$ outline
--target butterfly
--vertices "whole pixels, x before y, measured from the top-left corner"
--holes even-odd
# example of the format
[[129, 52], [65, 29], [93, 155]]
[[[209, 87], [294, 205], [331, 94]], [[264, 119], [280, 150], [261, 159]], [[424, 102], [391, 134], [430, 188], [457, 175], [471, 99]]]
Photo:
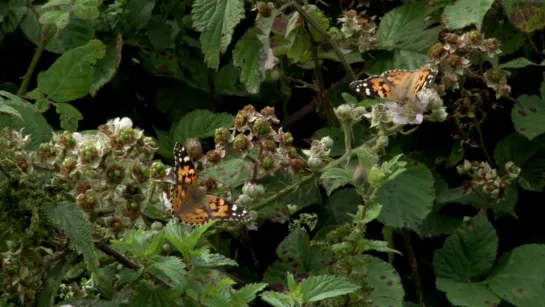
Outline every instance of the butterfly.
[[415, 70], [389, 70], [384, 72], [380, 75], [371, 76], [363, 80], [357, 80], [350, 83], [349, 87], [357, 93], [363, 93], [367, 96], [386, 98], [397, 101], [405, 101], [416, 96], [418, 92], [432, 83], [437, 73], [437, 71], [427, 65]]
[[179, 221], [186, 224], [197, 225], [205, 224], [212, 220], [227, 220], [248, 221], [251, 217], [247, 211], [240, 207], [220, 197], [208, 194], [208, 190], [205, 186], [200, 186], [197, 181], [198, 175], [195, 166], [187, 154], [185, 147], [180, 143], [176, 143], [174, 148], [175, 166], [175, 176], [176, 180], [170, 191], [170, 200], [172, 213], [177, 216]]

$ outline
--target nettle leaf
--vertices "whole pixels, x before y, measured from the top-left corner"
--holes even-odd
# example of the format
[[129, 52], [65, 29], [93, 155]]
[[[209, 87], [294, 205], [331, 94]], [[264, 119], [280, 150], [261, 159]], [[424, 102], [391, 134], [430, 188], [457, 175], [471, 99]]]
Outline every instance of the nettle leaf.
[[[153, 242], [155, 235], [152, 231], [145, 231], [141, 229], [137, 231], [133, 230], [127, 232], [122, 240], [112, 240], [111, 242], [114, 247], [122, 251], [125, 251], [133, 253], [140, 257], [144, 258], [148, 258], [152, 256], [156, 253], [156, 249], [154, 246]], [[161, 235], [156, 236], [162, 239]]]
[[430, 29], [426, 29], [425, 19], [426, 17], [425, 2], [415, 2], [417, 3], [407, 4], [392, 10], [384, 15], [377, 31], [377, 37], [380, 47], [388, 49], [395, 49], [415, 52], [425, 54], [428, 50], [438, 39], [439, 32], [441, 31], [441, 27], [437, 27]]
[[306, 279], [301, 282], [301, 288], [304, 302], [314, 302], [355, 292], [361, 288], [360, 286], [348, 282], [345, 278], [328, 275], [323, 275], [321, 276], [314, 276]]
[[511, 116], [516, 131], [531, 140], [545, 132], [545, 125], [542, 124], [545, 120], [545, 103], [542, 98], [535, 95], [531, 96], [524, 94], [517, 98], [518, 103], [515, 103], [512, 109]]
[[199, 256], [193, 259], [192, 264], [198, 267], [210, 267], [208, 268], [223, 266], [238, 266], [238, 264], [233, 260], [223, 255], [219, 254], [214, 254], [216, 253], [211, 254], [207, 252], [202, 252]]
[[516, 248], [501, 257], [497, 266], [494, 270], [491, 276], [487, 279], [488, 285], [492, 291], [515, 306], [524, 307], [540, 306], [545, 300], [545, 267], [542, 262], [545, 257], [545, 245], [541, 244], [528, 244]]
[[372, 240], [364, 239], [364, 251], [374, 250], [375, 251], [392, 253], [396, 253], [400, 255], [402, 255], [402, 253], [396, 250], [391, 248], [388, 246], [388, 242], [384, 241], [376, 240]]
[[[36, 107], [33, 105], [8, 92], [0, 91], [0, 100], [3, 100], [0, 106], [5, 106], [13, 109], [20, 114], [22, 118], [11, 116], [0, 116], [0, 127], [8, 127], [14, 130], [19, 130], [24, 127], [24, 133], [32, 135], [28, 148], [30, 150], [36, 150], [40, 144], [49, 142], [53, 134], [53, 129], [48, 124], [46, 120]], [[2, 96], [10, 99], [5, 101]]]
[[77, 131], [78, 125], [78, 121], [83, 120], [83, 116], [78, 109], [71, 105], [67, 103], [58, 103], [55, 105], [57, 114], [60, 114], [61, 128], [68, 131], [73, 131], [71, 132]]
[[233, 32], [235, 27], [244, 17], [245, 12], [244, 7], [244, 2], [241, 0], [196, 0], [193, 4], [192, 14], [193, 26], [197, 31], [201, 32], [200, 40], [202, 49], [205, 56], [205, 61], [210, 68], [217, 69], [219, 65], [220, 58], [220, 54], [225, 52], [231, 41]]
[[498, 246], [498, 238], [495, 230], [485, 216], [476, 216], [469, 224], [465, 224], [457, 231], [446, 240], [443, 247], [435, 252], [433, 262], [436, 275], [436, 285], [438, 289], [446, 293], [450, 302], [456, 305], [469, 306], [481, 306], [487, 300], [491, 302], [499, 303], [499, 298], [494, 295], [480, 280], [489, 273], [495, 260]]
[[94, 245], [92, 239], [92, 226], [84, 212], [72, 203], [63, 202], [59, 203], [48, 203], [43, 206], [43, 211], [49, 222], [59, 230], [65, 233], [71, 241], [76, 250], [82, 253], [89, 269], [94, 273], [98, 273], [98, 260], [94, 250]]
[[213, 221], [201, 226], [192, 227], [188, 225], [184, 224], [180, 224], [171, 219], [163, 229], [164, 234], [166, 239], [183, 255], [184, 259], [191, 260], [199, 253], [194, 251], [196, 246], [206, 231], [217, 222]]
[[408, 164], [407, 169], [392, 180], [388, 181], [380, 187], [377, 193], [379, 203], [383, 205], [381, 213], [378, 220], [390, 226], [397, 227], [407, 227], [417, 231], [425, 218], [431, 211], [435, 197], [434, 179], [432, 174], [425, 165], [421, 164], [412, 165]]
[[365, 279], [368, 289], [372, 289], [369, 294], [369, 298], [373, 302], [373, 306], [382, 307], [397, 306], [401, 306], [405, 293], [402, 285], [400, 276], [392, 265], [379, 258], [369, 255], [361, 255], [360, 257], [363, 262], [367, 263], [367, 273]]
[[165, 307], [172, 306], [172, 302], [179, 300], [178, 295], [174, 292], [164, 287], [159, 285], [154, 285], [152, 288], [143, 282], [141, 282], [133, 288], [133, 293], [130, 300], [129, 304], [130, 306], [143, 307], [153, 306], [154, 307]]
[[92, 80], [92, 84], [89, 92], [93, 98], [102, 87], [113, 79], [121, 62], [122, 55], [123, 39], [121, 34], [118, 34], [117, 39], [108, 45], [105, 56], [96, 63]]
[[510, 22], [523, 32], [531, 33], [531, 32], [545, 28], [545, 3], [538, 1], [533, 2], [521, 0], [506, 0], [501, 2]]
[[[233, 116], [226, 113], [214, 113], [208, 110], [198, 109], [188, 113], [179, 121], [174, 130], [173, 141], [180, 142], [184, 142], [191, 138], [204, 138], [213, 136], [217, 128], [224, 127], [229, 128], [233, 123]], [[170, 149], [175, 144], [171, 144]]]
[[481, 25], [486, 12], [492, 7], [494, 0], [460, 0], [448, 5], [445, 9], [442, 16], [443, 23], [449, 30], [460, 29], [472, 24], [477, 25]]
[[351, 182], [353, 177], [352, 173], [347, 170], [343, 168], [337, 167], [333, 167], [335, 168], [330, 168], [323, 172], [320, 177], [322, 180], [322, 184], [325, 188], [328, 196], [336, 189], [345, 185]]
[[257, 294], [257, 293], [261, 291], [267, 287], [267, 283], [250, 283], [252, 284], [248, 284], [241, 288], [235, 291], [232, 295], [232, 301], [241, 303], [241, 305], [246, 304], [252, 301], [256, 298]]
[[290, 307], [295, 306], [295, 300], [290, 296], [286, 294], [272, 291], [267, 291], [265, 292], [264, 292], [260, 295], [261, 299], [268, 303], [272, 306], [277, 307]]
[[67, 272], [70, 270], [77, 259], [77, 255], [72, 254], [67, 257], [59, 259], [59, 261], [55, 262], [50, 269], [49, 269], [44, 277], [44, 283], [38, 294], [37, 300], [38, 298], [37, 306], [51, 306], [54, 302], [55, 297], [60, 287], [62, 281]]
[[94, 64], [105, 56], [106, 46], [98, 40], [92, 40], [86, 45], [71, 50], [65, 53], [61, 56], [51, 65], [47, 71], [38, 73], [38, 87], [41, 92], [48, 96], [48, 98], [58, 103], [67, 102], [86, 96], [91, 88], [94, 69]]
[[240, 76], [240, 80], [246, 87], [247, 91], [254, 94], [259, 91], [261, 74], [262, 70], [262, 65], [264, 57], [263, 50], [263, 45], [260, 39], [261, 31], [259, 28], [250, 28], [245, 34], [237, 43], [233, 52], [233, 61], [234, 65], [241, 68]]
[[166, 277], [173, 282], [176, 287], [183, 287], [186, 282], [186, 275], [185, 264], [179, 258], [171, 256], [167, 257], [159, 255], [155, 255], [149, 259], [149, 263], [147, 268], [148, 272], [157, 275]]
[[543, 66], [543, 64], [534, 63], [526, 58], [522, 57], [520, 57], [502, 64], [498, 65], [499, 68], [523, 68], [529, 66]]

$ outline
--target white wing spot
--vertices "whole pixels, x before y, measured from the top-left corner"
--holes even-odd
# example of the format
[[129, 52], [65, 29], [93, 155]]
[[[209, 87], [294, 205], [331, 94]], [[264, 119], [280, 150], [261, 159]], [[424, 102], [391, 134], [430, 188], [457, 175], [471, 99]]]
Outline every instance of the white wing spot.
[[236, 211], [237, 210], [237, 206], [235, 205], [232, 206], [232, 211]]

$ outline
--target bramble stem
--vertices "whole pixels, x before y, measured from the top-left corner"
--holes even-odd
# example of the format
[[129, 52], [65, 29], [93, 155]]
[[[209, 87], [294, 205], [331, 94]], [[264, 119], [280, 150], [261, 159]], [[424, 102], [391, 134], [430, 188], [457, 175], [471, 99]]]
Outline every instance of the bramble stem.
[[352, 80], [353, 81], [357, 80], [356, 76], [350, 65], [342, 53], [339, 46], [335, 40], [331, 37], [323, 27], [310, 16], [302, 6], [292, 1], [289, 3], [309, 24], [315, 28], [332, 47], [335, 53], [339, 59], [345, 70]]
[[43, 29], [41, 38], [34, 55], [30, 64], [24, 76], [20, 87], [17, 93], [18, 96], [22, 96], [26, 94], [30, 80], [32, 77], [35, 69], [44, 50], [47, 43], [48, 39], [47, 39], [50, 27], [47, 24]]
[[409, 258], [409, 262], [411, 269], [413, 279], [415, 284], [415, 288], [419, 303], [420, 306], [424, 306], [422, 286], [421, 280], [418, 269], [418, 266], [414, 252], [410, 236], [410, 230], [405, 227], [402, 231], [402, 236]]
[[477, 133], [478, 133], [480, 146], [482, 149], [487, 159], [488, 163], [492, 166], [494, 165], [494, 160], [492, 160], [485, 146], [484, 139], [481, 127], [481, 121], [480, 121], [476, 118], [474, 118], [475, 126]]

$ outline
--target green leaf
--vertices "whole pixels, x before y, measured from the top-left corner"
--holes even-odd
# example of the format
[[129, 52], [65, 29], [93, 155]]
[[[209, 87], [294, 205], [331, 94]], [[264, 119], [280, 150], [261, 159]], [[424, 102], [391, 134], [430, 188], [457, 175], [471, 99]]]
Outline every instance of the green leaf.
[[494, 153], [494, 158], [498, 166], [502, 167], [508, 162], [514, 162], [517, 166], [521, 167], [538, 151], [539, 147], [534, 144], [524, 137], [517, 133], [511, 133], [499, 142], [496, 146]]
[[[21, 115], [22, 119], [18, 117], [4, 116], [0, 116], [0, 127], [8, 127], [14, 130], [19, 130], [24, 127], [24, 134], [31, 134], [31, 140], [28, 146], [28, 150], [36, 150], [41, 143], [50, 142], [53, 132], [52, 128], [48, 124], [46, 120], [35, 106], [21, 99], [17, 96], [7, 92], [0, 91], [0, 99], [4, 101], [0, 105], [9, 107], [17, 111]], [[5, 100], [1, 97], [6, 97], [10, 100]]]
[[77, 131], [78, 125], [78, 121], [83, 120], [83, 116], [78, 109], [71, 105], [67, 103], [56, 103], [56, 110], [57, 114], [60, 114], [61, 128], [73, 132]]
[[38, 294], [37, 300], [38, 298], [37, 307], [47, 307], [51, 306], [54, 302], [55, 297], [60, 287], [62, 281], [64, 277], [69, 270], [76, 261], [78, 257], [72, 254], [67, 257], [63, 257], [53, 264], [53, 265], [46, 274], [44, 280], [44, 284]]
[[[98, 9], [99, 4], [97, 5], [92, 4], [88, 4], [82, 1], [77, 1], [75, 6], [74, 9], [74, 14], [80, 18], [87, 20], [94, 20], [98, 18], [100, 14], [99, 7]], [[98, 2], [99, 3], [102, 1]]]
[[525, 37], [524, 33], [520, 32], [514, 25], [508, 22], [499, 23], [496, 18], [486, 18], [483, 26], [482, 31], [486, 37], [492, 37], [498, 39], [500, 42], [500, 48], [502, 56], [514, 53], [516, 51], [525, 43]]
[[72, 3], [72, 0], [50, 0], [41, 7], [46, 8], [47, 8], [55, 6], [61, 6], [68, 5]]
[[49, 222], [55, 226], [60, 231], [64, 232], [71, 241], [76, 250], [82, 253], [89, 269], [94, 273], [98, 273], [98, 260], [95, 253], [92, 238], [92, 226], [84, 212], [72, 203], [62, 202], [57, 204], [53, 203], [46, 203], [43, 207], [43, 211]]
[[322, 184], [325, 188], [328, 196], [330, 196], [332, 192], [338, 188], [343, 186], [351, 182], [353, 177], [352, 173], [345, 169], [338, 167], [330, 168], [325, 171], [320, 177], [322, 180]]
[[246, 304], [252, 301], [256, 298], [257, 294], [257, 293], [261, 291], [267, 287], [267, 283], [252, 283], [246, 285], [240, 289], [236, 290], [232, 295], [232, 299], [235, 301], [242, 302], [240, 303]]
[[366, 264], [367, 273], [365, 279], [368, 289], [372, 289], [369, 294], [369, 298], [373, 303], [374, 306], [382, 307], [391, 306], [401, 306], [405, 292], [404, 291], [400, 276], [392, 265], [379, 258], [369, 255], [361, 255], [360, 257]]
[[240, 80], [246, 87], [247, 91], [253, 94], [257, 93], [259, 91], [262, 66], [263, 52], [263, 45], [259, 37], [262, 33], [259, 28], [251, 28], [246, 33], [236, 44], [233, 54], [233, 61], [234, 65], [241, 68]]
[[179, 297], [175, 293], [170, 291], [164, 287], [159, 285], [154, 285], [153, 288], [148, 287], [143, 281], [138, 286], [133, 289], [130, 301], [128, 305], [132, 307], [132, 306], [141, 307], [151, 307], [149, 306], [158, 307], [165, 307], [172, 306], [172, 302], [179, 300]]
[[422, 237], [429, 237], [438, 236], [444, 234], [448, 235], [458, 228], [459, 228], [462, 222], [462, 217], [448, 215], [436, 212], [431, 212], [422, 223], [419, 233]]
[[94, 69], [94, 64], [105, 55], [106, 46], [98, 40], [92, 40], [86, 45], [71, 50], [65, 53], [52, 64], [47, 71], [38, 73], [38, 88], [51, 99], [58, 103], [67, 102], [86, 96], [91, 88]]
[[345, 188], [335, 191], [326, 201], [325, 206], [329, 209], [328, 220], [327, 224], [333, 224], [340, 225], [351, 222], [353, 218], [351, 218], [350, 214], [356, 214], [358, 207], [362, 202], [361, 196], [359, 196], [354, 188]]
[[205, 61], [210, 68], [218, 69], [220, 58], [220, 53], [224, 53], [231, 41], [233, 32], [236, 25], [241, 21], [245, 13], [243, 0], [196, 0], [193, 4], [192, 14], [193, 26], [197, 31], [201, 32], [200, 40], [202, 49], [205, 56]]
[[280, 258], [267, 269], [263, 277], [263, 281], [272, 284], [285, 286], [286, 272], [289, 272], [298, 274], [304, 272], [303, 264], [305, 261], [309, 248], [310, 241], [308, 235], [305, 230], [299, 229], [295, 229], [280, 243], [276, 250], [276, 254]]
[[541, 192], [545, 186], [545, 158], [542, 153], [537, 156], [533, 157], [523, 165], [519, 178], [518, 182], [521, 187], [527, 190], [537, 192]]
[[381, 252], [396, 253], [400, 255], [402, 255], [402, 253], [396, 250], [391, 248], [388, 246], [388, 242], [384, 241], [363, 239], [364, 241], [364, 251], [374, 250], [375, 251]]
[[41, 15], [39, 21], [43, 24], [55, 24], [64, 12], [60, 10], [51, 10], [47, 11]]
[[99, 90], [101, 88], [106, 84], [112, 80], [117, 71], [121, 62], [122, 55], [123, 39], [121, 34], [119, 34], [116, 40], [109, 44], [106, 50], [105, 56], [96, 63], [93, 74], [91, 87], [89, 91], [91, 96], [95, 96]]
[[313, 276], [302, 281], [301, 286], [304, 302], [314, 302], [355, 292], [362, 287], [351, 283], [341, 277], [326, 275], [320, 276]]
[[499, 68], [523, 68], [529, 66], [544, 66], [541, 64], [535, 63], [523, 57], [520, 57], [502, 64], [498, 65]]
[[192, 264], [197, 267], [207, 267], [209, 268], [223, 266], [238, 266], [238, 264], [233, 260], [223, 255], [214, 253], [212, 254], [203, 251], [200, 255], [193, 260]]
[[407, 167], [406, 171], [400, 174], [380, 187], [377, 193], [379, 203], [383, 205], [381, 213], [378, 219], [387, 225], [395, 227], [407, 227], [416, 231], [420, 226], [425, 218], [431, 211], [435, 197], [434, 179], [431, 173], [424, 164], [415, 164]]
[[138, 29], [144, 28], [148, 23], [151, 17], [152, 12], [155, 6], [156, 2], [155, 0], [132, 0], [126, 5], [126, 10], [128, 13], [128, 21], [134, 26]]
[[[498, 238], [495, 230], [485, 216], [477, 216], [467, 224], [465, 224], [446, 240], [443, 247], [435, 252], [433, 262], [436, 275], [436, 285], [439, 290], [446, 292], [449, 301], [456, 305], [473, 306], [479, 306], [482, 302], [482, 298], [494, 299], [482, 284], [471, 282], [478, 281], [489, 273], [495, 260], [498, 246]], [[472, 297], [468, 296], [464, 291], [474, 292], [476, 296]]]
[[264, 292], [260, 295], [261, 299], [268, 303], [272, 306], [277, 307], [291, 307], [295, 306], [295, 302], [293, 298], [286, 294], [271, 291], [267, 291], [265, 292]]
[[545, 132], [545, 125], [542, 124], [545, 120], [545, 102], [540, 97], [523, 94], [517, 98], [518, 103], [513, 106], [511, 113], [511, 117], [516, 131], [531, 140]]
[[493, 273], [488, 279], [488, 285], [492, 291], [515, 306], [520, 307], [531, 307], [541, 305], [545, 300], [545, 267], [542, 262], [545, 257], [545, 245], [541, 244], [528, 244], [516, 248], [501, 257], [498, 264]]
[[[6, 104], [2, 103], [1, 105], [0, 103], [0, 115], [3, 114], [15, 116], [21, 120], [23, 120], [23, 118], [22, 116], [17, 110], [10, 106]], [[1, 95], [1, 92], [0, 94]], [[1, 97], [0, 98], [1, 100]]]
[[480, 26], [486, 13], [492, 6], [495, 0], [459, 0], [447, 6], [444, 11], [442, 16], [443, 24], [450, 30], [460, 29], [472, 24]]
[[481, 282], [468, 283], [464, 283], [448, 279], [437, 279], [436, 284], [438, 289], [447, 293], [447, 297], [451, 304], [456, 306], [477, 307], [482, 306], [485, 304], [489, 306], [499, 306], [501, 299], [490, 290], [485, 283]]
[[203, 178], [212, 177], [216, 179], [220, 182], [225, 186], [231, 188], [235, 188], [240, 186], [251, 178], [250, 170], [252, 166], [252, 163], [246, 160], [245, 160], [240, 156], [232, 155], [235, 156], [231, 159], [225, 158], [223, 162], [218, 164], [213, 167], [209, 167], [201, 173]]
[[239, 68], [235, 66], [231, 63], [223, 66], [218, 70], [215, 75], [214, 80], [214, 90], [216, 94], [221, 95], [226, 95], [247, 96], [248, 94], [244, 85], [245, 84], [240, 83], [240, 76], [241, 74]]
[[183, 255], [184, 259], [191, 260], [194, 256], [198, 256], [200, 254], [195, 254], [194, 250], [203, 235], [211, 226], [215, 224], [215, 220], [202, 226], [197, 226], [193, 228], [191, 226], [177, 223], [172, 219], [163, 229], [164, 234], [166, 239]]
[[438, 39], [439, 32], [441, 31], [441, 27], [437, 27], [430, 29], [426, 29], [425, 20], [426, 14], [425, 3], [420, 1], [411, 4], [407, 4], [396, 8], [386, 13], [382, 19], [379, 27], [377, 31], [377, 37], [380, 47], [388, 49], [396, 49], [421, 53], [425, 54], [428, 50]]
[[[224, 113], [216, 113], [206, 110], [194, 110], [183, 117], [178, 123], [174, 131], [173, 141], [180, 142], [184, 142], [190, 138], [204, 138], [213, 136], [217, 128], [224, 127], [231, 127], [233, 124], [233, 118], [231, 115]], [[174, 144], [172, 144], [171, 149]]]
[[147, 270], [151, 273], [155, 275], [164, 276], [174, 283], [175, 287], [183, 287], [186, 282], [186, 277], [185, 264], [179, 258], [171, 256], [167, 257], [159, 255], [155, 255], [150, 258], [149, 263]]

